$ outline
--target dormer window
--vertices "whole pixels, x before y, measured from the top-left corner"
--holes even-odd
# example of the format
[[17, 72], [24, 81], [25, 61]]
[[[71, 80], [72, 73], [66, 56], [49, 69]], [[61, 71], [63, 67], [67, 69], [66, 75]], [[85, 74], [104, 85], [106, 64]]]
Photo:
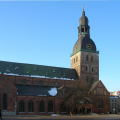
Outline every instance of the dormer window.
[[15, 70], [18, 70], [18, 67], [15, 67]]
[[63, 77], [65, 77], [65, 73], [64, 72]]
[[36, 71], [36, 67], [35, 66], [34, 71]]
[[53, 72], [55, 72], [55, 69], [53, 69]]
[[10, 73], [10, 70], [7, 69], [6, 72], [9, 73]]

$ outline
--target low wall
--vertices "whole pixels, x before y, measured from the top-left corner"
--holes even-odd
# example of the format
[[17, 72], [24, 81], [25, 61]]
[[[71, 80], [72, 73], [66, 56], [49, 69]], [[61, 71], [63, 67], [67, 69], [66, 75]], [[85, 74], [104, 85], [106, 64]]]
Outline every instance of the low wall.
[[3, 116], [16, 116], [16, 112], [14, 111], [2, 111]]

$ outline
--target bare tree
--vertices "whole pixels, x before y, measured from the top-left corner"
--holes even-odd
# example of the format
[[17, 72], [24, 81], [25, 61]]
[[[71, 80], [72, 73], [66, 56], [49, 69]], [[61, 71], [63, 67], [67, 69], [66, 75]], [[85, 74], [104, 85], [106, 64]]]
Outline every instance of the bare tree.
[[75, 109], [76, 107], [79, 112], [80, 108], [81, 108], [83, 107], [84, 109], [84, 106], [86, 103], [91, 102], [93, 101], [90, 101], [90, 94], [89, 96], [90, 85], [81, 80], [76, 80], [78, 81], [71, 81], [70, 85], [67, 89], [66, 96], [64, 100], [64, 101], [68, 107], [69, 105], [70, 107], [70, 111], [73, 112], [73, 111], [76, 112], [78, 112], [73, 110]]

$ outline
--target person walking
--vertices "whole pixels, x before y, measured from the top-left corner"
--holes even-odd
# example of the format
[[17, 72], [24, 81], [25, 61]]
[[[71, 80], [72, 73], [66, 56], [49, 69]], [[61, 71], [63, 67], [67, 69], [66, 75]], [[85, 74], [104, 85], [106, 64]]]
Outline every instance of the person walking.
[[2, 113], [0, 109], [0, 119], [2, 120]]

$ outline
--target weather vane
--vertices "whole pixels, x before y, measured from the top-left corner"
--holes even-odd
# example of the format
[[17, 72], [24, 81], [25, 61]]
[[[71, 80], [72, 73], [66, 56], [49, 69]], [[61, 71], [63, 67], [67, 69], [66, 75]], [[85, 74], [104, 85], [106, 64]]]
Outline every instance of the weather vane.
[[83, 12], [84, 10], [84, 1], [83, 3]]

